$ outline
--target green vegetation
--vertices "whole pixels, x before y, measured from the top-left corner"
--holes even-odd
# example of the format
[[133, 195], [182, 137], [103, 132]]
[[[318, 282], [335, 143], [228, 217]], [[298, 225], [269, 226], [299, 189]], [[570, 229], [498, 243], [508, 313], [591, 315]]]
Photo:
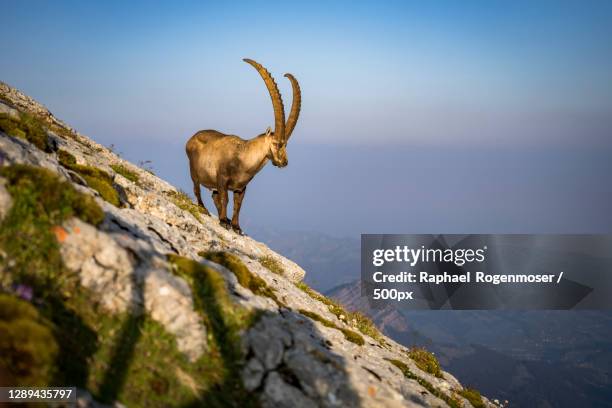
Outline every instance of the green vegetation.
[[112, 178], [109, 174], [101, 170], [91, 166], [81, 165], [77, 164], [75, 157], [68, 152], [60, 149], [58, 152], [58, 160], [62, 166], [79, 174], [87, 182], [88, 186], [97, 191], [104, 200], [118, 207], [120, 203], [119, 195], [113, 186]]
[[348, 322], [348, 312], [344, 308], [344, 307], [337, 302], [317, 292], [313, 289], [309, 287], [306, 283], [300, 281], [295, 284], [297, 288], [298, 288], [307, 294], [312, 298], [325, 304], [333, 314], [337, 316], [342, 321]]
[[[243, 406], [248, 407], [256, 405], [243, 389], [238, 371], [239, 363], [239, 348], [235, 338], [235, 331], [229, 330], [227, 335], [214, 330], [223, 330], [227, 322], [224, 318], [225, 309], [211, 315], [202, 310], [210, 335], [209, 343], [210, 349], [195, 362], [191, 362], [177, 349], [175, 337], [146, 315], [136, 313], [111, 316], [92, 306], [91, 300], [83, 297], [78, 301], [83, 303], [76, 308], [94, 334], [95, 344], [89, 351], [88, 380], [86, 386], [99, 401], [109, 403], [118, 400], [127, 406], [167, 407], [172, 406], [208, 406], [212, 407]], [[212, 308], [218, 306], [212, 298], [201, 298], [202, 292], [195, 294], [195, 300], [199, 307]], [[206, 280], [202, 286], [218, 289], [213, 281]], [[220, 336], [229, 343], [219, 346]], [[195, 280], [206, 276], [193, 276]], [[212, 301], [212, 305], [201, 304]]]
[[382, 335], [372, 320], [368, 317], [362, 313], [358, 311], [352, 312], [348, 312], [348, 318], [349, 325], [356, 327], [360, 332], [367, 335], [383, 344], [384, 340]]
[[[4, 303], [0, 308], [3, 314], [26, 317], [32, 323], [20, 323], [32, 336], [30, 346], [44, 342], [49, 356], [35, 355], [33, 349], [29, 349], [32, 358], [28, 361], [25, 354], [18, 356], [26, 364], [32, 364], [28, 371], [41, 374], [30, 378], [24, 373], [16, 378], [20, 385], [27, 385], [32, 381], [39, 385], [43, 383], [61, 384], [68, 360], [78, 364], [78, 359], [73, 357], [74, 351], [70, 346], [77, 339], [64, 329], [68, 326], [79, 325], [79, 319], [65, 308], [63, 298], [72, 292], [68, 289], [74, 280], [62, 261], [56, 236], [52, 230], [74, 215], [96, 226], [104, 219], [104, 213], [92, 197], [77, 192], [71, 184], [60, 179], [49, 170], [25, 165], [14, 165], [0, 169], [0, 175], [7, 180], [6, 188], [13, 198], [13, 204], [0, 225], [0, 248], [5, 254], [0, 261], [3, 279], [2, 286], [20, 285], [29, 287], [38, 305], [43, 319], [52, 325], [54, 339], [49, 339], [42, 328], [34, 326], [35, 314], [25, 306]], [[2, 347], [10, 347], [19, 334], [15, 332], [16, 326], [4, 327], [9, 334], [0, 336], [7, 341]], [[21, 349], [13, 348], [12, 353], [25, 353], [28, 342], [22, 338]], [[50, 356], [57, 350], [57, 360], [51, 361]], [[52, 379], [47, 378], [42, 373], [52, 373]], [[16, 358], [14, 354], [6, 353], [7, 358]], [[5, 315], [1, 320], [7, 320]]]
[[13, 117], [7, 114], [0, 113], [0, 130], [11, 136], [27, 140], [41, 150], [47, 152], [51, 152], [51, 149], [46, 129], [42, 121], [32, 115], [25, 113], [20, 113], [19, 119]]
[[258, 259], [261, 265], [265, 267], [273, 273], [283, 276], [285, 272], [283, 267], [274, 257], [270, 256], [264, 256]]
[[2, 286], [26, 285], [31, 288], [38, 311], [31, 305], [7, 295], [0, 295], [0, 371], [9, 372], [19, 385], [38, 385], [43, 386], [69, 384], [89, 390], [96, 400], [109, 404], [117, 400], [128, 406], [164, 407], [169, 406], [257, 406], [257, 400], [243, 390], [239, 374], [242, 360], [239, 333], [258, 316], [232, 304], [221, 276], [214, 270], [184, 258], [171, 257], [175, 272], [185, 278], [192, 287], [196, 306], [209, 332], [209, 350], [195, 362], [190, 362], [177, 348], [175, 338], [139, 309], [114, 315], [100, 306], [100, 299], [92, 292], [80, 286], [78, 278], [63, 265], [54, 229], [71, 216], [77, 216], [97, 226], [105, 215], [91, 197], [77, 192], [70, 183], [62, 181], [49, 170], [16, 164], [0, 170], [0, 175], [8, 180], [6, 186], [13, 199], [13, 205], [0, 226], [0, 248], [4, 254], [0, 259], [0, 269], [9, 281], [2, 282]]
[[452, 408], [462, 408], [462, 403], [456, 397], [447, 395], [436, 388], [429, 382], [413, 373], [405, 363], [399, 360], [393, 359], [387, 359], [390, 363], [397, 367], [403, 373], [405, 377], [416, 381], [433, 395], [441, 399], [445, 402]]
[[109, 166], [117, 173], [121, 175], [127, 179], [135, 183], [139, 183], [139, 176], [136, 172], [129, 170], [126, 166], [119, 164], [113, 164]]
[[487, 408], [483, 401], [480, 392], [472, 388], [465, 388], [459, 392], [460, 395], [469, 401], [471, 405], [475, 408]]
[[[461, 408], [463, 405], [461, 401], [454, 395], [447, 395], [436, 388], [429, 382], [413, 373], [406, 364], [399, 360], [387, 359], [387, 360], [401, 370], [405, 377], [415, 380], [422, 386], [427, 389], [430, 393], [446, 402], [451, 408]], [[477, 390], [470, 388], [465, 388], [457, 393], [466, 399], [467, 399], [474, 408], [485, 408], [486, 406], [482, 400], [481, 394]], [[416, 359], [415, 362], [419, 368], [423, 369]], [[419, 349], [419, 353], [424, 352], [430, 354], [423, 349]], [[439, 371], [439, 366], [436, 359], [436, 363]], [[425, 370], [423, 370], [429, 372], [431, 371]], [[430, 358], [427, 359], [429, 362]], [[435, 359], [432, 355], [431, 357]]]
[[193, 363], [177, 348], [175, 337], [140, 310], [113, 315], [99, 306], [99, 298], [93, 293], [75, 284], [70, 286], [70, 297], [60, 302], [45, 303], [45, 307], [53, 317], [57, 342], [62, 345], [61, 357], [57, 361], [58, 372], [52, 383], [57, 384], [71, 384], [88, 389], [96, 400], [110, 405], [117, 400], [128, 406], [166, 407], [171, 406], [209, 406], [214, 407], [237, 406], [253, 406], [242, 389], [236, 363], [226, 363], [228, 349], [238, 352], [239, 348], [234, 341], [227, 346], [218, 347], [215, 332], [210, 337], [210, 350]]
[[70, 153], [62, 149], [59, 149], [57, 153], [59, 163], [63, 166], [67, 168], [71, 168], [78, 165], [75, 157]]
[[243, 287], [247, 288], [257, 295], [269, 297], [273, 300], [280, 306], [285, 306], [277, 297], [274, 292], [263, 279], [258, 276], [253, 274], [241, 260], [235, 255], [228, 252], [207, 252], [203, 251], [198, 253], [198, 255], [208, 260], [223, 266], [234, 273], [238, 281]]
[[7, 180], [7, 188], [14, 201], [11, 209], [0, 225], [0, 246], [5, 252], [10, 262], [6, 262], [5, 272], [32, 285], [36, 283], [52, 285], [56, 281], [57, 272], [63, 269], [57, 241], [51, 228], [74, 216], [97, 226], [104, 218], [104, 213], [92, 197], [77, 192], [69, 182], [62, 181], [52, 172], [46, 169], [22, 165], [14, 165], [0, 169], [0, 175]]
[[[162, 326], [140, 312], [113, 315], [99, 306], [99, 298], [93, 293], [79, 286], [78, 281], [59, 268], [56, 272], [62, 294], [36, 286], [36, 295], [41, 313], [51, 325], [50, 337], [46, 336], [43, 330], [34, 331], [24, 324], [24, 319], [17, 320], [21, 325], [8, 326], [8, 336], [2, 330], [5, 317], [17, 315], [0, 300], [0, 367], [22, 367], [21, 373], [26, 373], [25, 365], [30, 364], [29, 373], [52, 373], [38, 381], [16, 376], [17, 385], [23, 386], [33, 384], [42, 386], [71, 384], [89, 390], [96, 400], [110, 404], [118, 399], [128, 406], [165, 407], [175, 405], [197, 404], [208, 383], [214, 384], [217, 367], [207, 355], [192, 363], [177, 349], [174, 336], [166, 332]], [[13, 338], [25, 335], [15, 347]], [[12, 365], [14, 359], [21, 365]]]
[[412, 347], [407, 353], [408, 355], [415, 363], [420, 369], [433, 375], [439, 378], [443, 378], [441, 368], [439, 362], [435, 356], [430, 352], [423, 348], [419, 347]]
[[344, 336], [347, 340], [352, 342], [360, 346], [365, 344], [363, 337], [359, 334], [355, 332], [338, 326], [331, 321], [326, 319], [319, 315], [319, 314], [302, 309], [300, 309], [299, 313], [323, 324], [324, 326], [336, 329], [342, 332]]
[[205, 359], [191, 364], [177, 348], [174, 336], [165, 331], [161, 325], [145, 315], [126, 314], [109, 316], [101, 310], [92, 309], [90, 305], [84, 305], [88, 313], [85, 320], [95, 336], [94, 349], [89, 358], [87, 387], [97, 400], [111, 405], [117, 399], [127, 406], [140, 406], [163, 407], [190, 404], [197, 400], [199, 391], [204, 388], [199, 377], [202, 373], [206, 377], [206, 371], [209, 367]]
[[48, 127], [50, 131], [65, 139], [71, 139], [75, 141], [84, 146], [89, 147], [86, 143], [79, 139], [75, 131], [56, 124], [51, 122]]
[[71, 384], [88, 389], [96, 400], [109, 404], [119, 400], [127, 406], [144, 406], [163, 407], [175, 404], [187, 404], [196, 400], [196, 395], [189, 384], [185, 384], [175, 375], [179, 370], [190, 378], [207, 369], [205, 363], [191, 364], [177, 348], [174, 337], [161, 326], [140, 311], [112, 315], [99, 306], [99, 298], [93, 293], [81, 287], [73, 280], [66, 284], [70, 297], [48, 299], [43, 305], [44, 311], [53, 318], [57, 343], [61, 345], [60, 356], [56, 362], [57, 372], [51, 384]]
[[201, 215], [207, 215], [205, 209], [195, 204], [183, 190], [179, 190], [177, 191], [166, 191], [164, 192], [175, 205], [181, 209], [187, 211], [193, 215], [198, 221], [202, 223]]
[[[21, 111], [19, 121], [23, 122], [23, 121], [35, 123], [35, 126], [51, 131], [63, 138], [70, 138], [83, 145], [88, 146], [84, 142], [79, 139], [74, 131], [63, 126], [59, 125], [43, 115]], [[45, 152], [51, 152], [50, 147], [47, 141], [46, 130], [42, 139], [42, 136], [36, 141], [27, 139]], [[8, 98], [5, 94], [0, 94], [0, 101], [4, 102], [13, 108], [19, 110], [12, 99]], [[22, 135], [16, 135], [12, 134], [12, 136], [18, 137], [22, 137]], [[0, 117], [6, 115], [0, 113]], [[44, 139], [45, 144], [41, 143]]]
[[39, 313], [33, 306], [26, 302], [10, 295], [0, 294], [0, 371], [3, 371], [18, 384], [22, 386], [43, 386], [49, 383], [52, 373], [52, 369], [58, 349], [56, 342], [48, 323], [40, 317]]
[[258, 313], [249, 311], [231, 301], [225, 282], [221, 275], [212, 268], [187, 258], [171, 254], [167, 256], [172, 265], [175, 273], [185, 279], [193, 290], [195, 308], [200, 312], [210, 334], [209, 345], [211, 349], [207, 358], [210, 366], [209, 375], [215, 374], [206, 383], [210, 389], [202, 401], [206, 401], [208, 406], [236, 406], [247, 407], [259, 404], [243, 387], [240, 374], [244, 359], [241, 347], [241, 340], [240, 333], [254, 323], [259, 316]]
[[337, 316], [340, 320], [357, 329], [362, 333], [380, 342], [383, 342], [383, 336], [370, 318], [369, 318], [359, 311], [353, 312], [348, 311], [339, 303], [317, 292], [313, 289], [303, 282], [298, 282], [294, 285], [307, 294], [312, 298], [325, 304], [332, 313]]

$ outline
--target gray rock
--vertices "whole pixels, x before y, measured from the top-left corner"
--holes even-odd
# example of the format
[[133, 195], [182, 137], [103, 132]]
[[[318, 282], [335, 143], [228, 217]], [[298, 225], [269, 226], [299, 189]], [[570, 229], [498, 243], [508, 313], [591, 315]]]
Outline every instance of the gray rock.
[[176, 335], [178, 349], [186, 354], [190, 360], [195, 361], [206, 349], [206, 330], [198, 314], [194, 309], [191, 291], [185, 281], [169, 273], [169, 266], [148, 244], [123, 233], [108, 234], [78, 219], [71, 219], [63, 225], [65, 233], [60, 249], [64, 262], [68, 268], [78, 272], [81, 284], [99, 294], [103, 305], [110, 311], [123, 312], [144, 309], [155, 320], [163, 325], [167, 331]]
[[285, 348], [291, 341], [290, 334], [281, 327], [273, 322], [271, 318], [264, 316], [247, 334], [247, 341], [256, 358], [262, 363], [266, 370], [271, 370], [277, 367], [282, 361]]
[[264, 366], [256, 358], [252, 358], [246, 365], [243, 371], [242, 376], [244, 386], [246, 390], [250, 391], [254, 390], [260, 386], [265, 373]]
[[264, 390], [261, 398], [263, 407], [286, 408], [316, 408], [317, 404], [313, 401], [305, 396], [299, 389], [284, 382], [279, 374], [275, 372], [271, 372], [266, 378]]

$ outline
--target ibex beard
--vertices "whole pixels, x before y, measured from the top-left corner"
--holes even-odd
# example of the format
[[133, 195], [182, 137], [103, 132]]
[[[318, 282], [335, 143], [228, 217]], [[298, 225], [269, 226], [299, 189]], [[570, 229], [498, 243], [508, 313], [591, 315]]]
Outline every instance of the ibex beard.
[[[190, 172], [198, 205], [202, 207], [207, 215], [210, 215], [201, 198], [201, 185], [212, 191], [213, 201], [217, 209], [220, 224], [229, 229], [231, 227], [235, 232], [242, 234], [239, 222], [239, 215], [247, 185], [260, 170], [271, 160], [274, 166], [281, 168], [287, 166], [288, 162], [286, 149], [287, 143], [295, 127], [300, 113], [301, 103], [301, 93], [299, 85], [294, 76], [289, 73], [285, 74], [292, 84], [293, 99], [290, 113], [286, 123], [282, 97], [272, 76], [262, 65], [250, 59], [243, 59], [258, 71], [264, 81], [271, 97], [275, 120], [274, 131], [269, 128], [263, 133], [249, 140], [245, 140], [237, 136], [225, 134], [215, 130], [202, 130], [193, 135], [186, 144], [186, 152], [189, 160]], [[233, 213], [231, 222], [227, 216], [228, 193], [233, 191]]]

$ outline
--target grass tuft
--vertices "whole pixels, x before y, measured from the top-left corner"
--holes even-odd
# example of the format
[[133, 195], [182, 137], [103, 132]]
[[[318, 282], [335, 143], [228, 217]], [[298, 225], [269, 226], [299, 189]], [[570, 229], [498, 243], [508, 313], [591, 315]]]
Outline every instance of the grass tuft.
[[67, 151], [59, 149], [58, 154], [58, 160], [62, 166], [79, 174], [87, 182], [88, 186], [97, 191], [104, 200], [118, 207], [120, 203], [119, 195], [113, 186], [111, 176], [107, 173], [95, 167], [77, 164], [75, 157]]
[[313, 312], [302, 309], [298, 312], [322, 324], [327, 327], [333, 328], [341, 331], [347, 340], [361, 346], [365, 344], [365, 341], [361, 335], [353, 331], [343, 328], [339, 327], [331, 321], [324, 318], [318, 314]]
[[465, 388], [459, 392], [459, 396], [460, 395], [469, 401], [471, 405], [475, 408], [486, 408], [486, 406], [482, 399], [480, 392], [472, 388]]
[[266, 256], [260, 257], [259, 260], [260, 264], [265, 267], [273, 273], [283, 276], [285, 273], [283, 266], [274, 257], [267, 255]]
[[51, 149], [46, 129], [43, 122], [36, 118], [36, 117], [26, 113], [20, 113], [19, 119], [4, 113], [0, 113], [0, 130], [11, 136], [23, 139], [28, 141], [34, 145], [39, 149], [46, 152], [51, 152]]
[[205, 210], [201, 207], [194, 203], [186, 193], [181, 190], [176, 191], [165, 191], [166, 196], [178, 207], [183, 210], [187, 211], [193, 215], [200, 223], [203, 223], [201, 216], [206, 214]]
[[225, 267], [235, 275], [238, 281], [243, 287], [247, 288], [257, 295], [269, 297], [273, 300], [280, 306], [285, 306], [277, 297], [273, 291], [262, 278], [252, 273], [242, 261], [235, 255], [228, 252], [209, 252], [203, 251], [198, 253], [201, 257]]
[[109, 166], [117, 173], [121, 175], [127, 179], [135, 183], [139, 183], [139, 175], [135, 172], [129, 169], [125, 166], [120, 164], [113, 164]]
[[331, 312], [348, 325], [354, 327], [364, 334], [380, 342], [384, 340], [382, 335], [372, 320], [360, 312], [352, 312], [348, 311], [339, 303], [317, 292], [313, 289], [303, 282], [298, 282], [294, 285], [307, 294], [312, 298], [325, 304]]
[[420, 369], [435, 376], [439, 378], [443, 378], [441, 368], [438, 360], [432, 353], [421, 347], [412, 347], [407, 353], [408, 355], [415, 363]]
[[452, 408], [462, 408], [462, 403], [458, 399], [453, 396], [450, 396], [444, 393], [435, 387], [429, 382], [413, 373], [405, 363], [399, 360], [395, 359], [385, 359], [388, 361], [399, 369], [403, 373], [406, 378], [411, 379], [416, 381], [433, 395], [441, 399], [445, 402]]
[[72, 167], [77, 165], [77, 162], [75, 157], [70, 153], [62, 149], [59, 149], [57, 153], [59, 163], [63, 166], [67, 168], [72, 168]]
[[361, 333], [365, 334], [378, 341], [382, 343], [384, 342], [383, 336], [378, 329], [373, 321], [367, 316], [359, 311], [349, 312], [348, 316], [349, 324], [357, 328]]

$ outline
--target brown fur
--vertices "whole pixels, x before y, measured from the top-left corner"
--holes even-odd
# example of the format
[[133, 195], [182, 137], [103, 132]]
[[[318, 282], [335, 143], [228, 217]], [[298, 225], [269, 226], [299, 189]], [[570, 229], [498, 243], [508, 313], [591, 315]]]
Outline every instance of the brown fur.
[[256, 68], [264, 80], [269, 91], [275, 108], [275, 131], [268, 130], [252, 139], [246, 140], [234, 135], [229, 135], [213, 130], [202, 130], [193, 135], [186, 144], [186, 151], [189, 161], [191, 178], [194, 184], [194, 193], [200, 206], [208, 213], [202, 201], [200, 189], [201, 185], [212, 191], [212, 197], [218, 212], [220, 224], [230, 228], [230, 221], [227, 217], [228, 192], [233, 191], [234, 204], [231, 226], [238, 233], [242, 233], [239, 223], [239, 214], [247, 185], [258, 172], [271, 160], [274, 165], [282, 168], [288, 164], [286, 149], [286, 143], [298, 119], [301, 103], [301, 94], [295, 78], [288, 74], [292, 83], [294, 96], [291, 113], [287, 123], [287, 132], [285, 132], [284, 111], [281, 96], [271, 76], [262, 66], [251, 60], [244, 60]]

